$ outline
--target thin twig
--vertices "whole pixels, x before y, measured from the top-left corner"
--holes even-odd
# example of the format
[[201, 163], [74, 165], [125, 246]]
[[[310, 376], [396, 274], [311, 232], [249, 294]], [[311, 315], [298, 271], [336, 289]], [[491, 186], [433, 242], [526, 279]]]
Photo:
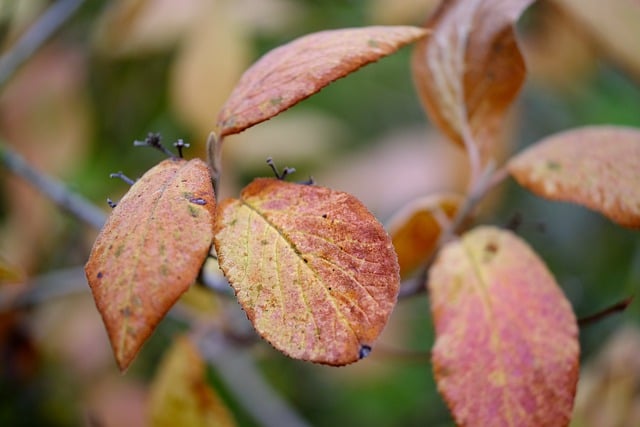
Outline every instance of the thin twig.
[[613, 314], [624, 311], [633, 300], [635, 296], [631, 296], [591, 315], [578, 319], [579, 326], [583, 327], [597, 322]]
[[44, 13], [18, 41], [14, 45], [7, 53], [0, 58], [0, 87], [4, 86], [18, 68], [54, 34], [73, 14], [83, 2], [83, 0], [60, 0], [48, 8]]
[[309, 425], [287, 402], [280, 398], [278, 393], [265, 381], [264, 377], [257, 367], [251, 355], [246, 349], [239, 348], [231, 343], [218, 329], [212, 329], [207, 335], [198, 337], [197, 342], [204, 357], [216, 370], [222, 380], [241, 406], [250, 414], [257, 423], [265, 427], [305, 427]]
[[48, 176], [37, 170], [30, 165], [18, 154], [13, 151], [0, 139], [0, 162], [8, 169], [25, 180], [30, 183], [64, 210], [97, 229], [101, 229], [106, 220], [106, 214], [86, 199], [68, 190], [65, 185], [51, 177]]

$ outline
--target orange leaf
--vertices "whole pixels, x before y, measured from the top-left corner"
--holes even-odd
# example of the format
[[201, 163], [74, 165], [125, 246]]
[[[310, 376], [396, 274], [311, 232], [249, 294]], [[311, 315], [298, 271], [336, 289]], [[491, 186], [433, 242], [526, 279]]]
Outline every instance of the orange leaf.
[[221, 267], [235, 290], [238, 299], [257, 331], [277, 349], [294, 358], [333, 365], [345, 365], [366, 356], [385, 324], [395, 304], [399, 287], [399, 269], [391, 241], [382, 226], [364, 206], [351, 195], [321, 187], [286, 182], [274, 179], [256, 179], [242, 191], [240, 200], [228, 200], [220, 204], [214, 231], [214, 239]]
[[223, 402], [206, 380], [206, 366], [197, 349], [189, 339], [184, 336], [175, 341], [168, 353], [164, 357], [152, 384], [150, 390], [149, 410], [150, 414], [150, 425], [155, 427], [166, 426], [187, 426], [220, 427], [234, 426], [235, 423], [231, 414]]
[[168, 159], [152, 168], [135, 183], [114, 209], [95, 243], [85, 270], [96, 304], [105, 324], [120, 370], [126, 369], [152, 331], [183, 292], [194, 282], [211, 246], [215, 202], [208, 169], [205, 163], [200, 160]]
[[444, 396], [458, 424], [466, 426], [563, 426], [569, 424], [578, 377], [579, 351], [577, 322], [570, 305], [547, 268], [529, 246], [513, 233], [492, 227], [479, 227], [465, 234], [461, 239], [445, 246], [431, 269], [428, 285], [436, 335], [432, 356], [438, 389]]
[[463, 146], [467, 143], [476, 144], [484, 158], [492, 154], [492, 143], [496, 138], [507, 109], [517, 94], [524, 80], [526, 71], [524, 62], [516, 40], [513, 25], [525, 8], [535, 0], [452, 0], [442, 2], [440, 6], [425, 24], [426, 28], [432, 30], [431, 35], [417, 43], [413, 58], [414, 80], [419, 92], [423, 105], [432, 121], [453, 141]]
[[388, 227], [399, 260], [401, 278], [405, 278], [426, 262], [436, 248], [441, 231], [441, 221], [451, 221], [462, 201], [462, 197], [454, 193], [445, 193], [414, 200], [399, 211], [391, 220]]
[[424, 29], [408, 26], [375, 26], [369, 27], [323, 31], [304, 36], [271, 51], [265, 55], [246, 71], [220, 112], [218, 120], [221, 136], [238, 133], [249, 127], [269, 119], [317, 92], [332, 82], [353, 72], [361, 67], [397, 51], [401, 47], [418, 39], [426, 34]]
[[585, 206], [601, 213], [620, 225], [633, 228], [640, 228], [640, 129], [611, 126], [593, 126], [571, 130], [553, 135], [544, 139], [513, 158], [508, 164], [509, 173], [524, 187], [545, 198], [572, 202]]

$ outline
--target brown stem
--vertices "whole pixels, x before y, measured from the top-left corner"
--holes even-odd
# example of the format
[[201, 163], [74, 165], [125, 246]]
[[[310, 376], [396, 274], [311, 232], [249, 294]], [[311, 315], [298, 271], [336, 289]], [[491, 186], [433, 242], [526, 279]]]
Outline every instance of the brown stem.
[[624, 311], [630, 304], [633, 300], [634, 296], [632, 295], [623, 300], [616, 303], [602, 310], [590, 315], [578, 319], [578, 324], [582, 327], [590, 325], [599, 321], [613, 314]]

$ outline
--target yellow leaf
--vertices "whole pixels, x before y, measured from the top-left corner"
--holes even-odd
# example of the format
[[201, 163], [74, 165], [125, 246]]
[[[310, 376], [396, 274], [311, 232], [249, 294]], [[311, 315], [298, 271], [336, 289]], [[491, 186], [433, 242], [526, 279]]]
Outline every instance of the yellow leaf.
[[257, 331], [277, 349], [294, 358], [332, 365], [342, 365], [354, 362], [368, 355], [375, 341], [386, 323], [395, 304], [399, 287], [399, 269], [391, 241], [382, 226], [364, 206], [351, 195], [312, 185], [304, 185], [273, 179], [256, 179], [242, 191], [240, 198], [221, 202], [216, 219], [214, 240], [221, 267], [236, 292], [237, 298]]
[[149, 403], [150, 425], [154, 427], [173, 427], [178, 426], [201, 427], [230, 427], [235, 425], [232, 415], [225, 405], [206, 380], [205, 364], [198, 351], [188, 338], [183, 337], [176, 340], [168, 353], [164, 356], [151, 386]]

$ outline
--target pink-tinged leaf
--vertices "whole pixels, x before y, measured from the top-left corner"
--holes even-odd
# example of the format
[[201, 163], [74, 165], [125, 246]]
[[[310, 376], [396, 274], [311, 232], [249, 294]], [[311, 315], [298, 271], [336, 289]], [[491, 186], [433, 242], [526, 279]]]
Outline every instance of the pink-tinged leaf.
[[508, 164], [508, 170], [518, 183], [538, 195], [550, 199], [577, 203], [601, 213], [620, 225], [632, 228], [640, 228], [640, 129], [609, 126], [591, 126], [567, 131], [550, 136], [535, 144], [513, 158]]
[[510, 426], [514, 427], [565, 426], [569, 423], [578, 379], [579, 358], [578, 325], [570, 305], [545, 265], [526, 243], [513, 233], [492, 227], [481, 227], [464, 234], [461, 239], [445, 246], [430, 271], [428, 286], [436, 336], [432, 357], [436, 381], [458, 424], [462, 426]]
[[497, 136], [506, 112], [522, 85], [526, 71], [524, 61], [516, 40], [513, 25], [521, 14], [534, 0], [451, 0], [442, 2], [440, 6], [424, 25], [431, 33], [417, 44], [413, 58], [413, 68], [414, 80], [424, 106], [431, 120], [453, 141], [461, 145], [475, 144], [484, 158], [493, 154], [492, 145]]
[[240, 132], [247, 128], [271, 118], [317, 92], [332, 82], [353, 72], [361, 67], [377, 60], [424, 36], [426, 31], [420, 28], [408, 26], [374, 26], [370, 27], [322, 31], [304, 36], [273, 50], [266, 54], [245, 72], [218, 116], [219, 134], [223, 136]]
[[211, 246], [213, 234], [212, 227], [216, 206], [208, 168], [201, 160], [170, 159], [162, 162], [143, 175], [115, 207], [94, 245], [85, 270], [96, 304], [105, 324], [120, 370], [126, 369], [157, 325], [177, 300], [195, 280]]
[[277, 349], [294, 358], [332, 365], [342, 365], [354, 362], [368, 355], [387, 321], [396, 302], [399, 286], [399, 268], [390, 238], [375, 217], [356, 199], [348, 194], [312, 185], [304, 185], [273, 179], [256, 179], [242, 191], [240, 199], [226, 200], [220, 204], [214, 230], [214, 240], [221, 268], [236, 292], [238, 300], [258, 332]]

